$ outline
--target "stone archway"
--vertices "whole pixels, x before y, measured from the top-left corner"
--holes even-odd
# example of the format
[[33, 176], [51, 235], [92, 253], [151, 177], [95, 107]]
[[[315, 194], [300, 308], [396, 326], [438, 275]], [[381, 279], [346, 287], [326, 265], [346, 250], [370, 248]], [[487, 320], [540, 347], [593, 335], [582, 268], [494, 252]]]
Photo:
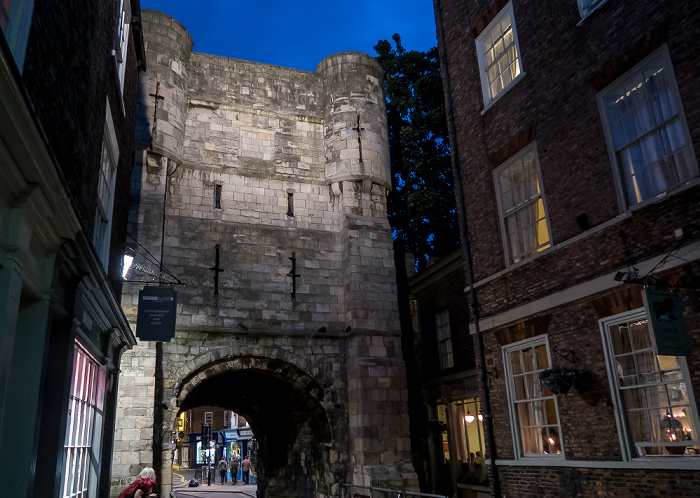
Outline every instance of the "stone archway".
[[[251, 425], [260, 445], [258, 469], [258, 497], [301, 497], [332, 494], [333, 477], [348, 471], [340, 462], [338, 447], [338, 435], [332, 429], [338, 413], [330, 402], [331, 390], [328, 385], [324, 386], [299, 367], [285, 360], [300, 360], [277, 350], [285, 359], [257, 356], [223, 355], [221, 351], [212, 351], [205, 355], [208, 363], [197, 358], [179, 372], [190, 371], [175, 385], [174, 407], [165, 416], [173, 423], [179, 411], [206, 405], [230, 409], [245, 416]], [[191, 365], [200, 365], [192, 370]]]

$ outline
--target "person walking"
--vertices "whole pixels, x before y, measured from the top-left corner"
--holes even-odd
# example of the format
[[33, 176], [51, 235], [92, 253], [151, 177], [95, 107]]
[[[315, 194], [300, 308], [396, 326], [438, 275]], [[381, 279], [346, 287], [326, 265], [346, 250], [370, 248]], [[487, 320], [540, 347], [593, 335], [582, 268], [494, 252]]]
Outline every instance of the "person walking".
[[222, 486], [227, 480], [228, 463], [225, 457], [222, 455], [221, 459], [219, 462], [218, 467], [220, 475], [221, 481]]
[[242, 475], [242, 480], [243, 480], [245, 484], [249, 484], [250, 473], [251, 465], [252, 465], [247, 455], [246, 455], [244, 459], [241, 463]]
[[240, 463], [239, 465], [238, 459], [234, 456], [231, 460], [230, 464], [230, 468], [232, 479], [233, 485], [237, 484], [237, 476], [239, 468]]

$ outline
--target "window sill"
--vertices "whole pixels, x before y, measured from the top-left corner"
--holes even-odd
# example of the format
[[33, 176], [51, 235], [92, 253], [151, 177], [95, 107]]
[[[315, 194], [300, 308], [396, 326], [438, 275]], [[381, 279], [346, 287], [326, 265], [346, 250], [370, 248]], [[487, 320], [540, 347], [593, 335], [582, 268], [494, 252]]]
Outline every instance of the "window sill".
[[700, 185], [700, 176], [681, 183], [664, 192], [660, 193], [653, 197], [628, 207], [624, 214], [631, 213], [662, 200], [677, 193], [681, 192], [687, 189]]
[[700, 457], [696, 456], [663, 456], [654, 458], [650, 457], [640, 458], [636, 458], [630, 461], [586, 461], [568, 460], [561, 458], [555, 459], [537, 457], [533, 458], [524, 458], [516, 460], [496, 460], [496, 465], [500, 466], [529, 467], [529, 466], [546, 467], [592, 468], [611, 469], [671, 469], [680, 470], [684, 469], [693, 470], [700, 470]]
[[[502, 270], [475, 283], [475, 288], [478, 288], [519, 268], [530, 263], [540, 257], [568, 246], [608, 228], [625, 220], [631, 216], [636, 211], [668, 197], [683, 191], [700, 185], [700, 177], [696, 177], [681, 184], [653, 198], [634, 205], [629, 208], [615, 217], [573, 237], [552, 246], [516, 263], [510, 265]], [[470, 291], [467, 285], [463, 290], [466, 292]]]
[[487, 111], [493, 107], [495, 103], [496, 103], [507, 93], [522, 80], [527, 73], [522, 71], [521, 74], [517, 76], [514, 80], [512, 80], [508, 87], [501, 92], [497, 97], [489, 102], [484, 102], [484, 109], [480, 112], [483, 117]]

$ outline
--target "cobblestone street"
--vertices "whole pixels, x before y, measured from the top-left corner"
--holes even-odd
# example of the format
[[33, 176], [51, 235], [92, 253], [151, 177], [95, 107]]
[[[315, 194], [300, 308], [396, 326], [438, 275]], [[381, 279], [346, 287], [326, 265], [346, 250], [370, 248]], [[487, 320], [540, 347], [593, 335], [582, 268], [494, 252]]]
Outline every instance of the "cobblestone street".
[[[217, 472], [216, 479], [212, 479], [212, 484], [208, 486], [205, 478], [199, 487], [188, 487], [188, 481], [194, 477], [195, 473], [194, 469], [184, 469], [178, 470], [173, 468], [173, 483], [172, 492], [176, 498], [198, 498], [215, 497], [219, 498], [232, 497], [256, 497], [257, 484], [250, 484], [246, 485], [239, 481], [234, 485], [230, 480], [222, 485], [219, 481]], [[251, 476], [251, 481], [255, 480]]]

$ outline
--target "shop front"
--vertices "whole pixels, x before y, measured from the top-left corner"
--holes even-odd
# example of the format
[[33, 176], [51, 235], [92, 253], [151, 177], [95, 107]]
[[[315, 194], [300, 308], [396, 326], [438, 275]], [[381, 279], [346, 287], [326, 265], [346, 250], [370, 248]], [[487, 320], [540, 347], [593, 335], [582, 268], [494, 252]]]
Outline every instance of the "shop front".
[[[221, 431], [225, 443], [224, 447], [225, 455], [228, 461], [235, 457], [240, 463], [246, 455], [251, 459], [252, 467], [250, 473], [251, 479], [256, 475], [258, 444], [250, 427], [244, 427], [237, 429], [230, 429]], [[239, 466], [238, 480], [241, 480], [241, 470]], [[254, 482], [253, 478], [250, 483]]]
[[488, 473], [485, 460], [485, 444], [483, 428], [483, 418], [475, 373], [425, 391], [428, 400], [431, 478], [431, 488], [439, 493], [460, 498], [480, 498], [490, 496]]

